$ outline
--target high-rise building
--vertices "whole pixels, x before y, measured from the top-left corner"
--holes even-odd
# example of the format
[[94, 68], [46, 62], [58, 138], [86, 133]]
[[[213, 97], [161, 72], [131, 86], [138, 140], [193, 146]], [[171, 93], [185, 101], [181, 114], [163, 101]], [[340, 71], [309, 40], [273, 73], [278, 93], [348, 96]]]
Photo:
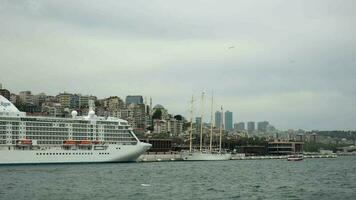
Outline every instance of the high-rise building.
[[112, 96], [103, 100], [103, 105], [106, 111], [107, 111], [107, 115], [113, 117], [123, 118], [123, 117], [127, 118], [129, 116], [122, 113], [124, 112], [122, 112], [125, 108], [125, 104], [123, 100], [119, 97], [116, 96]]
[[32, 93], [31, 95], [31, 91], [21, 91], [19, 94], [19, 99], [21, 103], [26, 104], [32, 104], [34, 103], [34, 99]]
[[161, 134], [159, 133], [166, 133], [167, 131], [167, 124], [165, 120], [158, 119], [154, 119], [153, 122], [153, 128], [154, 126], [153, 133]]
[[142, 104], [144, 103], [143, 98], [141, 95], [129, 95], [128, 97], [127, 95], [125, 101], [126, 105], [133, 104]]
[[216, 128], [220, 128], [221, 126], [222, 121], [220, 120], [222, 120], [222, 116], [221, 111], [216, 111], [215, 114], [215, 126]]
[[267, 126], [268, 128], [269, 122], [267, 121], [261, 121], [263, 122], [258, 122], [257, 125], [257, 130], [260, 132], [266, 132], [267, 130]]
[[317, 143], [318, 141], [318, 135], [315, 133], [314, 133], [310, 135], [309, 138], [309, 142]]
[[176, 119], [172, 117], [168, 120], [167, 121], [167, 132], [169, 132], [171, 136], [179, 136], [183, 131], [183, 121], [181, 120]]
[[198, 130], [200, 130], [201, 118], [202, 117], [196, 117], [195, 120], [195, 125]]
[[64, 92], [65, 93], [61, 93], [57, 95], [57, 98], [59, 102], [63, 108], [70, 108], [72, 104], [72, 102], [75, 102], [73, 101], [72, 100], [72, 94]]
[[46, 102], [46, 97], [47, 97], [45, 93], [39, 93], [41, 94], [34, 95], [34, 104], [37, 106], [42, 106], [43, 103]]
[[129, 104], [127, 108], [129, 112], [128, 113], [129, 115], [127, 119], [126, 119], [129, 123], [135, 129], [144, 129], [146, 124], [146, 120], [145, 105], [143, 104]]
[[238, 122], [240, 123], [235, 123], [234, 125], [234, 129], [238, 131], [242, 131], [245, 130], [245, 123], [243, 122]]
[[79, 100], [78, 104], [79, 108], [81, 108], [88, 107], [89, 103], [89, 96], [87, 95], [79, 95]]
[[251, 122], [247, 122], [247, 129], [248, 133], [253, 133], [255, 130], [255, 122], [249, 121]]
[[232, 131], [233, 129], [233, 113], [229, 111], [226, 111], [225, 114], [225, 118], [224, 123], [225, 121], [224, 125], [225, 123], [225, 130]]

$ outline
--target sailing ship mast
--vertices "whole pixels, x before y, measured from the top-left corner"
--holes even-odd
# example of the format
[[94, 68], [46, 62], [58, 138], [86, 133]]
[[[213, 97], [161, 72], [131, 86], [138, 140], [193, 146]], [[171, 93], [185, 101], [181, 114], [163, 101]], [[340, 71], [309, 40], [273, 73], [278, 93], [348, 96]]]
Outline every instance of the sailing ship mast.
[[210, 129], [210, 143], [209, 147], [211, 153], [212, 150], [212, 146], [213, 130], [213, 95], [212, 93], [211, 106], [211, 114]]
[[204, 108], [204, 93], [203, 91], [201, 98], [201, 114], [200, 129], [200, 152], [202, 152], [202, 148], [203, 136], [203, 124]]
[[222, 133], [224, 121], [223, 108], [221, 105], [221, 110], [220, 117], [221, 115], [220, 120], [220, 131], [219, 146], [219, 153], [221, 153], [222, 139]]
[[191, 101], [191, 105], [190, 116], [191, 114], [190, 119], [190, 125], [191, 125], [190, 129], [189, 138], [190, 143], [189, 144], [189, 151], [191, 154], [192, 150], [192, 140], [193, 124], [193, 110], [194, 96], [192, 95]]

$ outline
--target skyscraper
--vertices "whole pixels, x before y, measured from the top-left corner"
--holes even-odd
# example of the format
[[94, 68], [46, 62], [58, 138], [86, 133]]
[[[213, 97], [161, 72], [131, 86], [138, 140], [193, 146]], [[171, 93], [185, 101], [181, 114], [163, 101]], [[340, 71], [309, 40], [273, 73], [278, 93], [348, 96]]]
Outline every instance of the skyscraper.
[[220, 111], [216, 111], [215, 114], [215, 126], [216, 128], [220, 128], [221, 124], [221, 121], [222, 117], [220, 116], [222, 116]]
[[225, 123], [225, 130], [231, 131], [232, 129], [233, 131], [233, 113], [229, 111], [226, 111], [225, 114], [225, 121], [224, 119]]
[[249, 121], [251, 122], [247, 122], [247, 129], [248, 133], [253, 133], [255, 130], [255, 122]]
[[234, 129], [238, 131], [242, 131], [245, 130], [245, 123], [243, 122], [238, 122], [240, 123], [235, 123], [234, 125]]
[[143, 101], [143, 97], [140, 95], [129, 96], [131, 95], [127, 96], [126, 95], [125, 103], [126, 101], [126, 105], [133, 104], [141, 104], [145, 103]]
[[267, 126], [268, 128], [269, 122], [267, 121], [261, 121], [263, 122], [258, 122], [257, 125], [257, 130], [260, 132], [266, 132], [267, 130]]
[[195, 119], [196, 125], [195, 123], [196, 128], [196, 132], [199, 133], [200, 133], [201, 128], [202, 118], [200, 117], [196, 117]]

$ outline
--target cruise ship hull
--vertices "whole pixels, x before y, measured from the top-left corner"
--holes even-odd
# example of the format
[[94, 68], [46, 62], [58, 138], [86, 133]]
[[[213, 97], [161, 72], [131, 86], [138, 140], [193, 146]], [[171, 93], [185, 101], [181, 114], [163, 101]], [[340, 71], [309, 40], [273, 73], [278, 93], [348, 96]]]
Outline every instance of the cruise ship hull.
[[185, 153], [182, 153], [182, 159], [188, 161], [217, 161], [230, 160], [231, 158], [232, 157], [230, 153], [213, 153], [195, 152], [191, 153], [187, 152], [183, 152]]
[[0, 150], [0, 164], [40, 164], [63, 163], [94, 163], [117, 162], [134, 162], [141, 155], [148, 150], [152, 146], [149, 144], [141, 142], [135, 145], [109, 145], [106, 150], [64, 150], [60, 148], [57, 149], [52, 147], [50, 149], [38, 150]]

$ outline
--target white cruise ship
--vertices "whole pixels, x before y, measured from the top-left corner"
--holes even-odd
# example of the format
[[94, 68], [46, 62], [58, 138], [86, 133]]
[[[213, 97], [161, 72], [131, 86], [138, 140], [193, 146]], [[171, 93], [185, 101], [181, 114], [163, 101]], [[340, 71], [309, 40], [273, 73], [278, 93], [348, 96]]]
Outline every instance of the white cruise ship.
[[127, 121], [111, 117], [105, 118], [96, 116], [94, 111], [91, 108], [87, 116], [78, 116], [76, 111], [72, 111], [72, 118], [36, 117], [28, 116], [24, 113], [19, 111], [9, 100], [0, 95], [0, 164], [25, 164], [48, 163], [89, 163], [112, 162], [126, 162], [135, 161], [138, 157], [149, 149], [151, 145], [146, 143], [140, 142], [133, 132]]

